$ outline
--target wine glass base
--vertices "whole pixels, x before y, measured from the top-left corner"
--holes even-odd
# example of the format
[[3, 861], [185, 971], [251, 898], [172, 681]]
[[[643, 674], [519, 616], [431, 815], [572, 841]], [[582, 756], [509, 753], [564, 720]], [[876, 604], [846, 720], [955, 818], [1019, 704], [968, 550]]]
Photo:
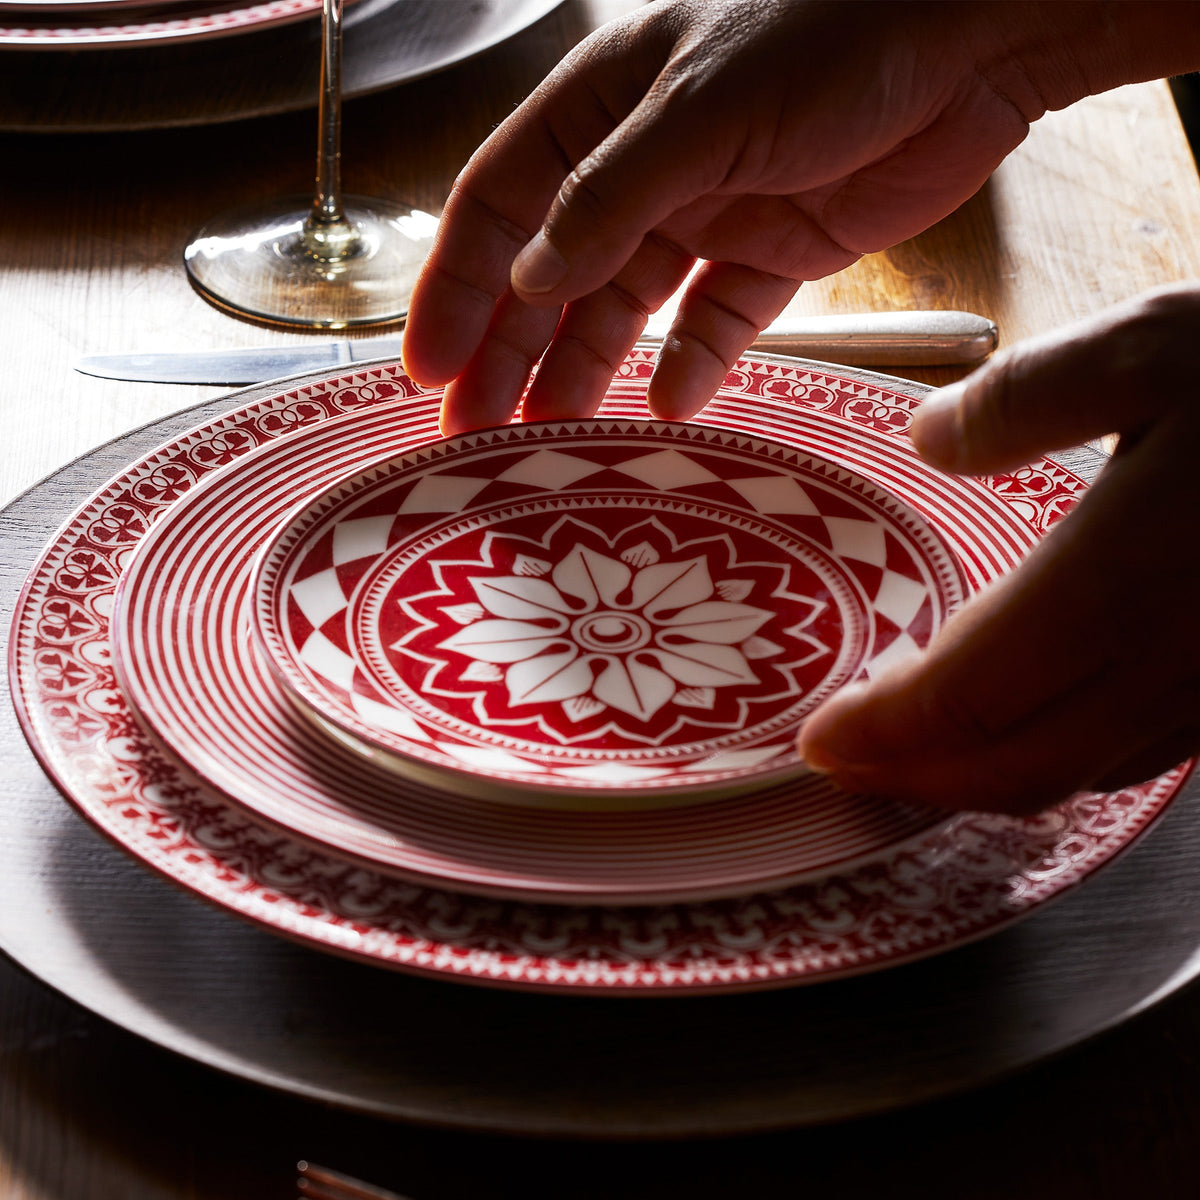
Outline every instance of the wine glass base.
[[313, 328], [331, 328], [399, 322], [407, 315], [411, 292], [433, 240], [438, 218], [418, 210], [376, 198], [345, 196], [342, 211], [354, 234], [351, 252], [340, 258], [335, 248], [314, 251], [311, 237], [305, 237], [305, 222], [313, 211], [312, 198], [292, 197], [222, 215], [205, 225], [188, 244], [183, 256], [190, 280], [204, 298], [227, 311], [266, 323]]

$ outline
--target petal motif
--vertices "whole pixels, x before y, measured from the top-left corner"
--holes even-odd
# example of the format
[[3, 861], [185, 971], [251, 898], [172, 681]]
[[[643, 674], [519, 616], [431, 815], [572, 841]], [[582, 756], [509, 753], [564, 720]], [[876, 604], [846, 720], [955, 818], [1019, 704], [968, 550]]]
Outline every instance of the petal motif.
[[746, 599], [754, 589], [753, 580], [732, 578], [720, 581], [715, 585], [716, 591], [720, 598], [727, 601], [736, 602]]
[[513, 576], [471, 577], [470, 582], [481, 604], [494, 616], [515, 619], [559, 618], [564, 613], [574, 611], [572, 607], [549, 581], [535, 577]]
[[510, 663], [526, 660], [542, 653], [554, 644], [563, 644], [557, 633], [540, 625], [526, 622], [494, 619], [476, 622], [456, 632], [439, 644], [439, 649], [449, 649], [477, 660], [494, 663]]
[[[783, 647], [765, 638], [754, 636], [744, 642], [741, 646], [742, 652], [747, 659], [758, 659], [776, 656], [783, 652]], [[816, 639], [807, 639], [812, 643]]]
[[681, 635], [696, 641], [733, 645], [749, 639], [773, 615], [770, 611], [747, 605], [715, 600], [693, 605], [660, 622], [660, 640], [669, 633]]
[[573, 722], [577, 723], [606, 709], [606, 704], [589, 695], [581, 695], [564, 701], [562, 707], [564, 714]]
[[514, 705], [568, 700], [585, 694], [591, 689], [593, 678], [587, 659], [579, 657], [577, 647], [571, 646], [558, 652], [545, 654], [513, 664], [506, 673], [510, 704]]
[[736, 647], [710, 643], [684, 642], [670, 648], [648, 649], [642, 653], [654, 655], [662, 669], [680, 684], [690, 687], [717, 687], [758, 682], [758, 678], [741, 652]]
[[659, 613], [687, 607], [708, 599], [713, 593], [714, 589], [706, 558], [702, 556], [690, 560], [652, 564], [639, 571], [633, 581], [633, 607], [644, 612], [645, 616], [652, 621], [660, 620]]
[[635, 658], [624, 659], [605, 656], [593, 656], [602, 658], [606, 665], [595, 681], [592, 691], [596, 698], [610, 706], [642, 720], [648, 720], [671, 699], [676, 690], [676, 682], [665, 673]]
[[579, 543], [553, 569], [552, 577], [554, 584], [565, 594], [581, 600], [584, 607], [569, 609], [574, 612], [590, 612], [602, 604], [606, 607], [615, 607], [617, 597], [628, 588], [632, 573], [630, 567], [618, 560], [599, 553]]

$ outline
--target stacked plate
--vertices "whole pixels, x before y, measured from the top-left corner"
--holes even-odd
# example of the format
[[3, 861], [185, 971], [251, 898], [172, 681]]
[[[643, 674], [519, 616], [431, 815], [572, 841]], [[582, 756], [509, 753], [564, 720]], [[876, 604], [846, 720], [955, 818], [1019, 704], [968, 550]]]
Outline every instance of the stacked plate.
[[[0, 55], [4, 55], [4, 71], [0, 75], [0, 129], [30, 132], [86, 132], [187, 127], [312, 108], [318, 102], [321, 0], [0, 0]], [[526, 30], [562, 4], [562, 0], [345, 0], [342, 97], [360, 96], [435, 73], [499, 45]]]
[[821, 980], [908, 961], [996, 930], [1079, 882], [1136, 838], [1179, 790], [1185, 771], [1112, 795], [1082, 796], [1036, 819], [941, 815], [839, 791], [796, 761], [795, 729], [825, 696], [924, 644], [969, 594], [1012, 567], [1075, 499], [1082, 482], [1051, 462], [985, 481], [942, 477], [920, 463], [904, 436], [920, 387], [782, 358], [746, 358], [696, 424], [653, 422], [644, 407], [652, 354], [637, 350], [623, 367], [596, 421], [510, 426], [443, 441], [436, 429], [439, 400], [389, 364], [278, 394], [205, 425], [125, 469], [60, 531], [29, 578], [13, 629], [13, 690], [28, 738], [57, 784], [85, 815], [143, 862], [226, 909], [312, 945], [410, 971], [513, 987], [611, 992], [694, 992]]
[[224, 36], [273, 27], [321, 14], [322, 0], [267, 0], [252, 4], [242, 0], [158, 0], [157, 4], [138, 0], [1, 0], [0, 5], [0, 47], [34, 49], [73, 49], [106, 48], [182, 42]]

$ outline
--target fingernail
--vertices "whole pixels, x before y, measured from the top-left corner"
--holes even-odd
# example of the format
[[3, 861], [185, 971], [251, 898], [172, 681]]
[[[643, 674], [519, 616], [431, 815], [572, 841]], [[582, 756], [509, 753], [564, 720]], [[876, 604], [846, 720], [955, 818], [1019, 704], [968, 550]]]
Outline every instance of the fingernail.
[[842, 765], [836, 758], [826, 753], [819, 746], [804, 748], [799, 751], [801, 760], [808, 769], [814, 773], [821, 775], [830, 775]]
[[911, 440], [922, 457], [932, 465], [948, 471], [956, 471], [962, 456], [962, 401], [965, 394], [965, 384], [960, 382], [942, 388], [930, 394], [916, 410], [910, 432]]
[[844, 687], [805, 721], [798, 736], [797, 747], [798, 754], [807, 767], [815, 773], [824, 775], [835, 774], [861, 761], [869, 761], [871, 753], [855, 720], [861, 699], [868, 694], [868, 686], [862, 683], [852, 683]]
[[544, 230], [540, 230], [519, 253], [512, 264], [511, 279], [514, 290], [519, 293], [535, 295], [549, 292], [565, 278], [569, 265], [546, 236]]

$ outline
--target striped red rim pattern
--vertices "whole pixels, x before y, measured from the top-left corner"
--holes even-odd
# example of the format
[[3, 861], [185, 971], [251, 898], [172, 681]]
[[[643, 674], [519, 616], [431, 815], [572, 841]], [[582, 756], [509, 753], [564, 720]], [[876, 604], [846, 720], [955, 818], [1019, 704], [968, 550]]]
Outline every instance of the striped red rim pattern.
[[[613, 908], [502, 901], [409, 884], [350, 865], [255, 822], [193, 778], [142, 734], [113, 676], [108, 623], [115, 584], [136, 543], [172, 503], [206, 477], [261, 445], [341, 414], [402, 399], [396, 418], [400, 436], [433, 438], [437, 402], [389, 365], [282, 393], [203, 426], [132, 465], [84, 504], [53, 540], [28, 579], [14, 622], [10, 667], [21, 725], [53, 780], [84, 815], [146, 865], [223, 908], [311, 946], [416, 973], [498, 986], [589, 992], [680, 992], [735, 990], [828, 979], [910, 961], [997, 930], [1075, 885], [1128, 846], [1158, 817], [1186, 779], [1187, 767], [1118, 794], [1081, 796], [1031, 821], [966, 813], [866, 865], [786, 888], [704, 903]], [[1041, 533], [1070, 507], [1083, 484], [1052, 462], [984, 482], [935, 478], [917, 460], [902, 437], [916, 400], [899, 381], [844, 379], [808, 364], [764, 358], [745, 360], [704, 415], [709, 423], [769, 436], [801, 426], [857, 448], [865, 475], [873, 464], [896, 471], [888, 487], [924, 514], [959, 552], [966, 575], [976, 585], [1011, 567]], [[607, 404], [613, 415], [637, 415], [653, 355], [638, 350], [627, 362]], [[985, 518], [991, 537], [979, 547], [976, 530]]]
[[[440, 766], [442, 786], [488, 798], [502, 787], [513, 802], [631, 807], [764, 786], [799, 774], [793, 739], [797, 722], [840, 682], [877, 672], [896, 656], [925, 644], [966, 592], [953, 554], [916, 512], [852, 471], [791, 447], [704, 426], [648, 422], [569, 422], [505, 427], [394, 456], [334, 485], [285, 521], [259, 558], [251, 623], [284, 691], [353, 738], [402, 758], [398, 772]], [[631, 639], [628, 657], [586, 633], [597, 620], [617, 627]], [[513, 562], [499, 572], [489, 558], [507, 553]], [[540, 688], [552, 692], [544, 703], [524, 698]], [[607, 702], [594, 698], [611, 678]]]
[[123, 573], [114, 631], [123, 688], [163, 744], [170, 746], [199, 776], [257, 816], [336, 853], [425, 884], [435, 882], [485, 894], [606, 903], [676, 901], [748, 891], [819, 874], [904, 842], [942, 822], [937, 814], [864, 798], [847, 799], [825, 779], [808, 777], [721, 802], [655, 812], [593, 813], [527, 810], [448, 796], [418, 781], [402, 781], [308, 730], [248, 643], [250, 588], [255, 556], [300, 494], [352, 469], [356, 456], [374, 462], [381, 446], [398, 447], [411, 406], [402, 402], [347, 414], [260, 449], [195, 488], [143, 540]]

